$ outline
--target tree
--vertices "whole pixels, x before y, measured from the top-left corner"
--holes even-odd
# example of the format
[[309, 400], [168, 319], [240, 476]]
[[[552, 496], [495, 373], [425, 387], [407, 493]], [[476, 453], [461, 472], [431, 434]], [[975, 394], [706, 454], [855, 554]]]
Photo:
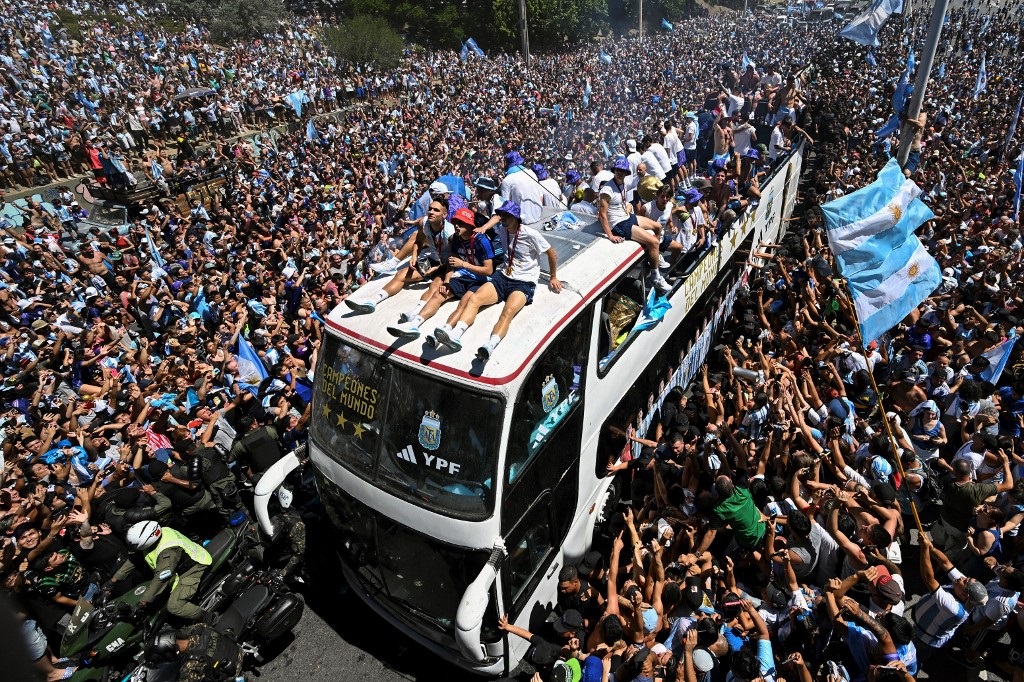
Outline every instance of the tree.
[[285, 11], [283, 0], [260, 0], [256, 3], [249, 0], [220, 0], [215, 2], [210, 23], [211, 34], [216, 37], [222, 35], [235, 38], [254, 38], [278, 32], [280, 20], [284, 17]]
[[[566, 43], [592, 39], [599, 31], [607, 28], [608, 12], [608, 0], [526, 0], [529, 36], [531, 49], [554, 49], [563, 47]], [[493, 0], [494, 18], [499, 31], [509, 45], [519, 45], [519, 23], [518, 0]]]
[[352, 64], [371, 64], [386, 69], [394, 68], [401, 60], [405, 47], [402, 39], [384, 18], [363, 15], [357, 15], [338, 25], [329, 27], [323, 31], [323, 42], [336, 56]]

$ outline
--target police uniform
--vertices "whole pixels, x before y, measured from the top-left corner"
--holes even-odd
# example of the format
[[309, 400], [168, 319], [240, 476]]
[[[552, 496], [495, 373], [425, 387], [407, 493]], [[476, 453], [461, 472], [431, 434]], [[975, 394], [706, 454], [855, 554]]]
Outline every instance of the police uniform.
[[[202, 578], [208, 566], [212, 565], [212, 557], [206, 549], [174, 530], [165, 526], [161, 531], [160, 540], [143, 558], [154, 574], [140, 600], [150, 604], [169, 584], [170, 588], [166, 609], [171, 614], [190, 620], [197, 620], [203, 613], [202, 609], [188, 601], [197, 591]], [[120, 581], [128, 577], [136, 567], [129, 560], [113, 576], [114, 581]]]
[[233, 680], [241, 674], [244, 653], [235, 641], [206, 624], [195, 624], [182, 629], [176, 635], [177, 639], [187, 640], [187, 645], [181, 656], [181, 664], [178, 676], [179, 682], [191, 682]]

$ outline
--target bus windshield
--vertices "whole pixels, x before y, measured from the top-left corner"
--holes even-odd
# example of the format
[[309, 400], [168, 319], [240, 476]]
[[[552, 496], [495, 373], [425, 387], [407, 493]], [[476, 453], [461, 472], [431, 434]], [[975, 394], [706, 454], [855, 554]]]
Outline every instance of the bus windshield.
[[444, 383], [420, 373], [400, 367], [348, 345], [336, 337], [327, 336], [316, 373], [312, 438], [334, 458], [357, 474], [398, 495], [432, 511], [467, 519], [485, 519], [493, 510], [493, 489], [502, 423], [502, 402], [496, 397]]

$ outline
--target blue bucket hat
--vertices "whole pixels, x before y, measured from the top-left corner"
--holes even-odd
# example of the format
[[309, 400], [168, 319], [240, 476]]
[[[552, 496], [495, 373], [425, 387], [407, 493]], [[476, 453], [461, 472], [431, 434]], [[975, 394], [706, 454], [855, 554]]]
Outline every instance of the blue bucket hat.
[[548, 174], [543, 165], [539, 164], [534, 164], [531, 168], [537, 177], [538, 180], [543, 180], [548, 178]]
[[748, 158], [750, 159], [757, 160], [760, 158], [760, 154], [756, 148], [752, 147], [746, 151], [743, 155], [744, 158]]
[[566, 180], [570, 183], [574, 185], [579, 181], [581, 177], [579, 172], [575, 170], [570, 170], [566, 172]]
[[684, 191], [684, 197], [687, 204], [695, 204], [700, 202], [703, 197], [701, 191], [695, 188], [689, 188]]
[[628, 173], [631, 171], [630, 166], [627, 160], [623, 158], [617, 158], [612, 165], [612, 171], [624, 171]]
[[513, 150], [507, 153], [504, 158], [505, 158], [506, 168], [509, 168], [513, 166], [520, 165], [524, 164], [524, 159], [522, 155], [518, 152]]
[[495, 212], [501, 215], [506, 215], [521, 221], [521, 211], [518, 203], [511, 201], [505, 201]]

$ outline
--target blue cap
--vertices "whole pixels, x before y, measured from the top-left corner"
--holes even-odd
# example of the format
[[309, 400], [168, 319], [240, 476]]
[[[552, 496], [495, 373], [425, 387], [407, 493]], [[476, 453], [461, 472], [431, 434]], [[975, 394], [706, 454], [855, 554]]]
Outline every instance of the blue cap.
[[518, 203], [511, 201], [505, 201], [495, 212], [501, 215], [507, 215], [521, 221], [521, 211]]
[[514, 150], [509, 152], [505, 156], [506, 168], [509, 168], [513, 166], [520, 165], [524, 164], [524, 159], [520, 153]]
[[538, 180], [543, 180], [547, 178], [548, 174], [543, 165], [539, 164], [533, 164], [531, 168], [537, 177]]

